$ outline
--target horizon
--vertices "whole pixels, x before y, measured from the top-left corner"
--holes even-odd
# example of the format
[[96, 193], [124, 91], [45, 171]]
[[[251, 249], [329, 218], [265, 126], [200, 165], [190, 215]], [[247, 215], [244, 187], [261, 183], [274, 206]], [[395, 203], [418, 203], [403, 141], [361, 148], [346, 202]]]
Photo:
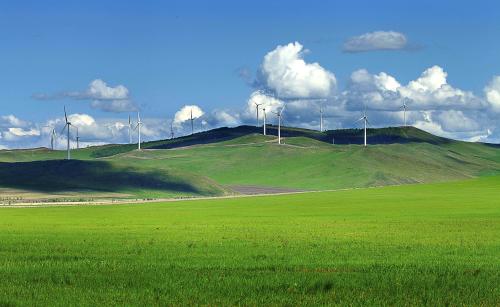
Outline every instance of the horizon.
[[[145, 141], [141, 140], [141, 144], [147, 145], [148, 143], [152, 143], [179, 139], [209, 133], [215, 130], [225, 129], [252, 128], [262, 129], [262, 126], [248, 125], [243, 124], [238, 126], [228, 127], [217, 127], [205, 130], [196, 131], [192, 134], [186, 134], [172, 138], [167, 137], [163, 138]], [[411, 129], [418, 130], [433, 136], [453, 141], [489, 145], [500, 145], [499, 143], [492, 143], [486, 142], [461, 140], [439, 136], [419, 128], [412, 126], [389, 126], [385, 127], [367, 127], [367, 132], [379, 130], [398, 129]], [[313, 129], [282, 125], [281, 129], [286, 131], [288, 129], [300, 129], [307, 132], [323, 133], [327, 135], [337, 131], [353, 130], [362, 134], [356, 137], [361, 138], [358, 143], [339, 143], [333, 144], [338, 146], [347, 145], [358, 145], [362, 146], [362, 138], [363, 128], [341, 128], [321, 131]], [[111, 145], [111, 146], [132, 145], [137, 146], [137, 142], [133, 143], [124, 142], [122, 143], [90, 144], [83, 147], [81, 145], [78, 149], [80, 150], [88, 148], [93, 148]], [[51, 150], [50, 146], [42, 146], [38, 147], [20, 148], [4, 149], [0, 149], [2, 151], [44, 150]], [[266, 124], [266, 127], [275, 129], [275, 131], [271, 130], [268, 130], [268, 136], [272, 136], [277, 138], [277, 124]], [[374, 143], [370, 144], [370, 135], [368, 135], [368, 146], [394, 144], [392, 143]], [[76, 150], [76, 141], [70, 141], [70, 147], [71, 151]], [[68, 148], [64, 147], [65, 148], [55, 148], [54, 151], [59, 151], [66, 152]], [[300, 137], [299, 135], [297, 136], [282, 136], [282, 139]], [[261, 135], [262, 133], [254, 132], [249, 134]], [[148, 150], [147, 146], [146, 148], [141, 148], [141, 150]], [[287, 141], [282, 141], [284, 145]], [[200, 145], [204, 145], [201, 142]]]
[[[59, 134], [54, 147], [64, 150], [66, 140], [60, 133], [64, 124], [63, 105], [67, 108], [69, 117], [79, 129], [82, 147], [128, 142], [128, 116], [135, 122], [139, 110], [144, 123], [142, 137], [148, 141], [168, 138], [171, 123], [177, 136], [190, 133], [188, 112], [193, 111], [196, 122], [203, 130], [226, 126], [256, 125], [255, 103], [262, 103], [270, 112], [287, 105], [283, 115], [283, 125], [319, 130], [319, 112], [321, 105], [324, 112], [324, 128], [328, 130], [358, 128], [355, 123], [365, 109], [374, 128], [403, 125], [402, 104], [408, 104], [408, 124], [438, 136], [472, 142], [500, 143], [500, 128], [497, 123], [500, 112], [500, 73], [498, 69], [500, 44], [492, 38], [500, 35], [496, 22], [500, 17], [500, 3], [484, 1], [472, 7], [450, 1], [439, 2], [423, 1], [417, 6], [408, 6], [397, 1], [339, 3], [316, 1], [309, 2], [291, 1], [285, 6], [279, 3], [214, 1], [209, 3], [190, 1], [123, 3], [118, 7], [107, 1], [55, 2], [20, 1], [0, 4], [1, 34], [5, 44], [0, 79], [6, 90], [0, 92], [0, 149], [48, 147], [52, 128]], [[269, 123], [276, 123], [276, 115], [268, 113]]]

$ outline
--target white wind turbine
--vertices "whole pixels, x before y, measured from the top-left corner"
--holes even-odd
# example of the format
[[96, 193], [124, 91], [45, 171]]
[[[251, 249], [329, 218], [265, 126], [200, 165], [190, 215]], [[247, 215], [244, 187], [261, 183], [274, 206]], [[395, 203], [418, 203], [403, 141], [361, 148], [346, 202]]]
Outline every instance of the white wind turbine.
[[263, 104], [261, 103], [259, 104], [254, 102], [254, 103], [256, 107], [256, 112], [257, 128], [259, 125], [259, 107]]
[[80, 139], [79, 134], [79, 130], [77, 126], [75, 126], [76, 130], [76, 137], [77, 149], [79, 149], [79, 141]]
[[323, 108], [321, 104], [320, 105], [320, 132], [323, 132]]
[[72, 126], [71, 122], [68, 121], [67, 113], [65, 108], [64, 106], [65, 124], [61, 132], [61, 134], [63, 134], [65, 129], [67, 129], [67, 160], [70, 160], [71, 157], [70, 152], [70, 127]]
[[194, 133], [194, 125], [193, 112], [192, 107], [190, 113], [191, 129], [191, 135], [195, 134]]
[[129, 114], [128, 121], [128, 130], [129, 140], [129, 144], [133, 143], [132, 142], [132, 124], [131, 117]]
[[285, 107], [284, 105], [283, 107], [277, 110], [277, 112], [272, 112], [277, 115], [278, 119], [278, 144], [281, 144], [281, 127], [282, 113]]
[[54, 146], [56, 137], [57, 137], [56, 133], [55, 128], [52, 128], [51, 135], [51, 150], [54, 150]]
[[263, 111], [264, 116], [263, 129], [263, 134], [265, 137], [266, 133], [266, 109], [264, 106]]
[[174, 138], [174, 134], [173, 121], [171, 121], [170, 124], [170, 138], [172, 139]]
[[138, 131], [138, 150], [141, 150], [141, 128], [143, 123], [142, 123], [140, 118], [140, 114], [138, 111], [137, 116], [138, 121], [136, 127], [136, 128]]
[[50, 149], [53, 150], [54, 150], [55, 142], [57, 136], [56, 133], [55, 128], [52, 126], [43, 126], [46, 128], [50, 128], [51, 130], [50, 145]]
[[404, 109], [403, 110], [404, 120], [404, 127], [408, 126], [407, 125], [406, 114], [408, 106], [406, 100], [405, 101], [404, 99], [403, 104], [400, 108]]
[[366, 109], [365, 109], [362, 117], [355, 122], [363, 121], [364, 125], [364, 145], [366, 148], [367, 144], [367, 126], [369, 123], [368, 118], [366, 114]]

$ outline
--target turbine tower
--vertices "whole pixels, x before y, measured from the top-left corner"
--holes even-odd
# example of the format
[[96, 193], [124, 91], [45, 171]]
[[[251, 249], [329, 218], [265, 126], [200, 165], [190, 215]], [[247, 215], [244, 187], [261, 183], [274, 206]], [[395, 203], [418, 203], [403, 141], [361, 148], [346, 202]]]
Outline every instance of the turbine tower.
[[367, 125], [369, 124], [367, 115], [366, 114], [366, 109], [363, 114], [363, 118], [362, 116], [358, 121], [363, 121], [364, 125], [364, 145], [366, 148], [367, 144]]
[[71, 159], [70, 150], [70, 127], [72, 126], [71, 122], [68, 121], [67, 113], [65, 108], [64, 106], [65, 124], [61, 132], [61, 134], [63, 134], [65, 129], [67, 129], [67, 160], [69, 160]]
[[407, 125], [406, 115], [407, 109], [407, 105], [406, 100], [404, 100], [403, 105], [400, 107], [403, 109], [404, 121], [404, 127], [408, 126]]
[[281, 144], [281, 125], [282, 113], [285, 107], [283, 106], [282, 108], [277, 110], [277, 112], [272, 112], [277, 115], [278, 119], [278, 144], [282, 145]]
[[56, 137], [56, 133], [55, 128], [52, 128], [51, 137], [51, 150], [54, 150], [54, 145]]
[[320, 132], [323, 132], [323, 109], [321, 103], [320, 106]]
[[267, 109], [263, 108], [264, 115], [263, 130], [263, 134], [265, 137], [266, 133], [266, 110]]
[[256, 107], [256, 113], [257, 127], [259, 126], [259, 108], [262, 104], [261, 102], [260, 104], [254, 103]]
[[45, 126], [43, 127], [50, 128], [51, 128], [50, 139], [50, 149], [53, 150], [54, 150], [55, 141], [57, 136], [56, 133], [55, 128], [52, 126]]
[[140, 118], [140, 114], [138, 111], [137, 116], [138, 121], [136, 127], [138, 131], [138, 150], [141, 150], [141, 127], [143, 123], [142, 123]]
[[79, 130], [77, 126], [75, 126], [76, 130], [76, 137], [77, 149], [79, 149], [79, 141], [80, 139], [79, 134]]
[[173, 120], [172, 122], [171, 120], [170, 127], [170, 138], [173, 139], [174, 137]]
[[191, 135], [195, 134], [194, 133], [194, 123], [193, 114], [193, 110], [191, 109], [190, 113], [191, 129]]
[[133, 143], [132, 142], [132, 124], [131, 117], [129, 114], [128, 121], [128, 130], [129, 140], [129, 144]]

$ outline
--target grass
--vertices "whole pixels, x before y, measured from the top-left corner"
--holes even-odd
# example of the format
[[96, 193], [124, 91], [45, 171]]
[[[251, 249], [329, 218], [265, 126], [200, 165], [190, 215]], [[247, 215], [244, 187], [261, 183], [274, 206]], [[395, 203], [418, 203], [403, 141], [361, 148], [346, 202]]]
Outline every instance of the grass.
[[164, 169], [160, 171], [152, 168], [121, 165], [107, 161], [81, 160], [50, 160], [46, 161], [21, 162], [13, 163], [0, 163], [0, 186], [39, 192], [45, 192], [49, 193], [71, 191], [75, 192], [90, 191], [120, 193], [129, 193], [136, 197], [150, 198], [201, 195], [220, 195], [225, 193], [224, 189], [212, 181], [200, 176], [193, 176], [186, 172], [180, 172]]
[[[348, 145], [361, 141], [361, 130], [350, 129], [331, 131], [322, 133], [305, 129], [285, 128], [283, 132], [285, 145], [279, 147], [274, 136], [263, 136], [254, 132], [261, 128], [246, 126], [234, 128], [221, 128], [175, 139], [144, 143], [142, 147], [156, 150], [135, 151], [133, 145], [110, 145], [87, 148], [73, 151], [72, 156], [80, 161], [78, 170], [67, 166], [65, 172], [49, 173], [54, 169], [67, 165], [63, 159], [66, 152], [41, 149], [6, 151], [0, 151], [0, 188], [43, 190], [51, 187], [64, 188], [65, 192], [79, 190], [126, 193], [134, 197], [147, 197], [145, 198], [220, 195], [231, 193], [230, 186], [244, 185], [309, 190], [317, 190], [459, 180], [500, 173], [500, 148], [483, 144], [459, 142], [437, 137], [415, 128], [397, 128], [369, 129], [369, 141], [377, 144], [364, 148], [359, 145]], [[335, 136], [336, 145], [331, 144], [331, 136]], [[274, 133], [277, 127], [269, 127], [269, 132]], [[72, 173], [70, 177], [61, 175]]]
[[367, 148], [357, 145], [330, 145], [307, 138], [285, 138], [286, 145], [280, 146], [275, 143], [254, 143], [238, 146], [212, 145], [165, 151], [155, 151], [133, 152], [111, 158], [117, 163], [140, 165], [160, 169], [167, 167], [208, 177], [223, 185], [252, 185], [317, 190], [428, 182], [434, 182], [464, 179], [478, 176], [484, 173], [495, 174], [500, 170], [500, 150], [479, 144], [454, 143], [443, 145], [436, 145], [425, 143], [374, 145]]
[[500, 177], [486, 177], [460, 182], [261, 197], [176, 202], [139, 205], [31, 208], [2, 208], [0, 215], [0, 305], [306, 305], [479, 305], [498, 305], [500, 294], [500, 202]]

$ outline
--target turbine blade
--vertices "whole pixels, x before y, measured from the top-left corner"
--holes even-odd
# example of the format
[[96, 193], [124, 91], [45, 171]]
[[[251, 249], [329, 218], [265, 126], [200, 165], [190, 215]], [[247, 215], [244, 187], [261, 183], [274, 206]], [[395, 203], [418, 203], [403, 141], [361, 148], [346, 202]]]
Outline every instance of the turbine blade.
[[67, 124], [68, 122], [67, 114], [66, 110], [65, 105], [64, 107], [65, 121]]
[[68, 124], [66, 123], [61, 131], [60, 135], [61, 134], [63, 134]]

